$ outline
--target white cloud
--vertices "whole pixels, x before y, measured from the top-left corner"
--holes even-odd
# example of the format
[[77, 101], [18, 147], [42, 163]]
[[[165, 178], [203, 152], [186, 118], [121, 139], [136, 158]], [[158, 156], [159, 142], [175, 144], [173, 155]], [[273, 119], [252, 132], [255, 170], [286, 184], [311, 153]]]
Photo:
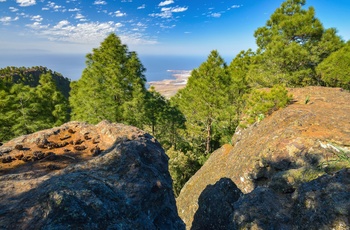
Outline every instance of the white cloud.
[[77, 13], [75, 17], [75, 19], [80, 19], [80, 20], [85, 18], [85, 16], [81, 15], [83, 14]]
[[76, 8], [72, 9], [68, 9], [69, 12], [73, 12], [80, 11], [80, 9]]
[[18, 17], [13, 18], [11, 17], [8, 16], [0, 18], [0, 22], [5, 25], [9, 25], [11, 23], [9, 22], [16, 21], [20, 18]]
[[189, 8], [187, 7], [175, 7], [171, 9], [171, 12], [178, 13], [179, 12], [183, 12], [187, 10]]
[[[61, 11], [59, 12], [64, 12], [66, 11], [65, 7], [61, 5], [57, 5], [55, 2], [49, 1], [47, 5], [48, 8], [52, 9], [56, 12]], [[45, 10], [47, 10], [46, 7]], [[44, 11], [44, 8], [43, 9]]]
[[172, 25], [168, 25], [160, 24], [159, 26], [164, 29], [171, 29], [175, 27], [177, 26], [173, 24]]
[[136, 8], [139, 10], [140, 9], [145, 9], [146, 7], [146, 5], [144, 4]]
[[[33, 24], [25, 25], [29, 28], [33, 29], [35, 34], [47, 39], [53, 42], [58, 42], [57, 45], [61, 42], [66, 42], [65, 45], [66, 46], [70, 44], [95, 46], [105, 39], [107, 35], [113, 32], [117, 33], [121, 39], [123, 43], [130, 45], [149, 45], [156, 44], [157, 41], [144, 35], [141, 30], [139, 31], [134, 31], [130, 30], [124, 33], [119, 29], [124, 25], [120, 23], [116, 23], [112, 21], [100, 23], [101, 22], [88, 22], [75, 24], [71, 23], [67, 20], [63, 20], [54, 25], [42, 25], [41, 22], [34, 22]], [[141, 23], [136, 24], [141, 28], [146, 26]]]
[[31, 19], [33, 21], [40, 22], [44, 19], [39, 15], [35, 15], [37, 16], [32, 16]]
[[16, 1], [21, 7], [25, 7], [34, 5], [36, 4], [36, 0], [16, 0]]
[[167, 0], [163, 2], [160, 2], [158, 6], [164, 6], [174, 3], [174, 1], [172, 0]]
[[105, 1], [101, 0], [97, 0], [92, 4], [97, 5], [105, 5], [108, 3]]
[[45, 29], [49, 27], [47, 25], [43, 25], [39, 22], [35, 22], [32, 24], [27, 24], [26, 26], [30, 27], [30, 28], [38, 30], [39, 29]]
[[6, 0], [0, 0], [0, 2], [6, 2]]
[[234, 5], [230, 7], [234, 9], [235, 8], [239, 8], [243, 6], [241, 5]]
[[18, 8], [13, 7], [9, 7], [9, 10], [12, 12], [17, 12], [18, 10]]
[[54, 26], [53, 28], [56, 29], [60, 29], [64, 27], [69, 25], [71, 23], [67, 20], [63, 20], [61, 21]]
[[6, 23], [11, 21], [11, 17], [2, 17], [1, 19], [0, 17], [0, 22], [5, 22]]
[[172, 13], [169, 11], [165, 11], [161, 13], [155, 13], [149, 14], [149, 16], [154, 17], [166, 18], [170, 18], [172, 17]]
[[122, 12], [118, 10], [118, 11], [115, 12], [115, 16], [117, 17], [121, 17], [126, 16], [126, 13], [122, 13]]
[[162, 8], [161, 9], [161, 13], [157, 13], [149, 14], [149, 16], [154, 17], [167, 18], [171, 18], [173, 15], [173, 13], [177, 13], [186, 11], [189, 8], [187, 7], [164, 7]]
[[213, 13], [209, 15], [212, 17], [217, 18], [221, 17], [221, 13]]
[[147, 25], [143, 23], [139, 22], [137, 23], [132, 23], [132, 27], [133, 26], [135, 27], [131, 30], [136, 31], [140, 31], [144, 32], [147, 28]]
[[102, 39], [106, 37], [109, 33], [117, 31], [122, 25], [121, 23], [115, 23], [111, 21], [103, 23], [96, 22], [92, 23], [79, 23], [75, 25], [71, 23], [67, 20], [63, 20], [54, 25], [55, 26], [43, 25], [38, 22], [36, 22], [30, 25], [26, 25], [29, 27], [36, 30], [40, 35], [49, 39], [53, 41], [63, 41], [77, 43], [86, 43], [84, 44], [92, 43], [98, 41], [98, 43]]

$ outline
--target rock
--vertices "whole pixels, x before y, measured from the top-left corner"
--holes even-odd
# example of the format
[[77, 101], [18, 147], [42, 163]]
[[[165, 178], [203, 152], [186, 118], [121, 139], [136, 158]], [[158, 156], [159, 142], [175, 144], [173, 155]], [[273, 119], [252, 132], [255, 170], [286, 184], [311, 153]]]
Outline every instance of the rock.
[[[172, 190], [172, 182], [168, 169], [168, 158], [158, 142], [151, 136], [136, 128], [120, 124], [112, 124], [104, 121], [95, 126], [77, 122], [70, 122], [59, 127], [20, 137], [6, 143], [0, 147], [0, 151], [4, 154], [1, 159], [18, 155], [20, 150], [14, 148], [18, 143], [31, 150], [22, 151], [21, 161], [15, 158], [9, 163], [0, 163], [0, 229], [186, 229], [178, 215]], [[60, 143], [68, 134], [75, 140], [82, 139], [88, 131], [91, 138], [99, 137], [99, 154], [94, 156], [90, 150], [97, 146], [89, 139], [84, 139], [85, 150], [75, 151], [73, 146], [65, 146], [71, 150], [67, 152], [62, 148], [49, 149], [40, 147], [36, 144]], [[13, 148], [11, 152], [2, 150]], [[22, 160], [31, 157], [27, 162]]]
[[198, 201], [199, 207], [194, 217], [191, 230], [199, 230], [204, 229], [211, 230], [217, 230], [226, 229], [230, 221], [230, 216], [233, 211], [233, 206], [235, 202], [239, 199], [242, 193], [232, 181], [228, 178], [223, 178], [213, 185], [208, 185], [204, 191], [201, 194]]
[[293, 226], [300, 226], [300, 229], [349, 229], [350, 225], [350, 168], [339, 171], [333, 175], [325, 175], [310, 182], [301, 185], [295, 192], [292, 197], [293, 205], [290, 212], [293, 217]]
[[[350, 162], [343, 159], [350, 159], [350, 124], [349, 120], [350, 108], [350, 93], [337, 88], [315, 87], [306, 87], [298, 89], [290, 89], [289, 91], [293, 96], [294, 102], [290, 105], [273, 113], [260, 122], [245, 129], [238, 128], [232, 139], [233, 147], [229, 148], [224, 146], [212, 153], [210, 157], [200, 170], [186, 183], [177, 199], [179, 214], [185, 223], [187, 228], [190, 229], [196, 213], [199, 207], [199, 198], [208, 185], [213, 185], [222, 178], [230, 178], [244, 194], [248, 194], [258, 187], [267, 187], [268, 191], [272, 191], [279, 196], [291, 196], [296, 192], [300, 185], [316, 179], [323, 175], [331, 174], [343, 168], [350, 167]], [[309, 98], [309, 102], [305, 105], [305, 98]]]
[[292, 219], [291, 215], [287, 210], [289, 200], [285, 198], [281, 197], [277, 194], [271, 189], [263, 187], [258, 187], [252, 191], [252, 192], [241, 197], [238, 201], [234, 203], [233, 208], [234, 211], [230, 214], [230, 223], [226, 225], [226, 229], [291, 229], [288, 224]]
[[281, 195], [272, 189], [260, 187], [256, 188], [252, 192], [241, 197], [234, 205], [234, 211], [231, 216], [231, 222], [226, 229], [283, 229], [287, 230], [298, 229], [316, 229], [349, 229], [350, 223], [349, 217], [350, 215], [350, 169], [344, 169], [332, 175], [325, 175], [310, 182], [303, 183], [291, 196], [285, 194]]

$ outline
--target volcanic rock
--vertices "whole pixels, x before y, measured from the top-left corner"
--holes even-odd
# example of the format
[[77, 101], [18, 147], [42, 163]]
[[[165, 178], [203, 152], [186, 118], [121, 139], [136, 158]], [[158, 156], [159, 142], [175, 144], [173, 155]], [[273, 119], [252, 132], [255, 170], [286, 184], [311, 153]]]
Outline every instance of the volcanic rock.
[[[185, 227], [178, 215], [172, 190], [172, 182], [168, 169], [168, 158], [158, 142], [150, 135], [136, 128], [120, 124], [114, 124], [104, 121], [95, 126], [77, 122], [69, 122], [59, 127], [16, 138], [4, 144], [0, 148], [1, 155], [0, 168], [0, 229], [184, 229]], [[73, 141], [84, 140], [84, 149], [75, 150], [74, 145], [67, 145], [63, 148], [60, 144], [69, 137]], [[93, 137], [99, 139], [98, 147], [92, 142]], [[89, 138], [84, 138], [85, 133], [89, 133]], [[14, 148], [21, 144], [23, 148]], [[94, 154], [97, 148], [100, 154]], [[15, 156], [21, 156], [19, 161]]]
[[[212, 153], [210, 157], [204, 165], [184, 186], [177, 200], [179, 214], [189, 230], [194, 222], [197, 212], [201, 211], [200, 197], [209, 185], [214, 185], [223, 178], [228, 178], [245, 194], [242, 199], [249, 199], [258, 207], [263, 206], [269, 207], [263, 216], [251, 209], [250, 213], [257, 213], [246, 220], [261, 220], [266, 219], [267, 223], [271, 223], [267, 214], [276, 213], [274, 217], [282, 223], [290, 224], [288, 221], [290, 208], [286, 199], [300, 192], [304, 185], [322, 176], [332, 175], [340, 169], [350, 167], [350, 156], [349, 152], [350, 142], [350, 93], [338, 88], [314, 87], [288, 90], [293, 96], [293, 103], [285, 108], [277, 111], [268, 116], [263, 120], [252, 125], [246, 129], [238, 128], [232, 139], [232, 146], [226, 145]], [[344, 200], [349, 194], [331, 193], [338, 204], [345, 203], [340, 210], [349, 216], [350, 205]], [[305, 208], [298, 219], [302, 222], [295, 222], [294, 227], [304, 224], [301, 220], [310, 216]], [[327, 213], [332, 216], [328, 220], [342, 219], [343, 223], [348, 223], [336, 211]], [[269, 224], [263, 225], [257, 222], [257, 226], [261, 229], [284, 229], [282, 225], [277, 228]], [[338, 186], [347, 188], [349, 182], [343, 179]], [[244, 223], [240, 216], [236, 215], [234, 223]], [[322, 195], [322, 186], [315, 186], [316, 193]], [[301, 197], [298, 195], [291, 204], [297, 205]], [[323, 221], [323, 228], [333, 226], [332, 220], [328, 224]], [[231, 200], [227, 201], [236, 207], [240, 201]], [[239, 206], [242, 210], [249, 202], [245, 200]], [[321, 215], [321, 211], [316, 211], [310, 206], [310, 212], [315, 211], [316, 216]], [[335, 210], [334, 202], [328, 201], [331, 206], [330, 210]], [[216, 208], [221, 210], [219, 203]], [[216, 196], [213, 200], [219, 200]], [[236, 226], [247, 226], [242, 224]], [[322, 199], [318, 197], [314, 199]]]

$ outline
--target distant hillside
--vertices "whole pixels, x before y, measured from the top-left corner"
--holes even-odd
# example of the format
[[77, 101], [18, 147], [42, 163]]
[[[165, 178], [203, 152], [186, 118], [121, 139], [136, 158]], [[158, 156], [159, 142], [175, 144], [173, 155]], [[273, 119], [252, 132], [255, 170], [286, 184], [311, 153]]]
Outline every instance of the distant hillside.
[[29, 86], [34, 87], [38, 85], [40, 77], [43, 74], [50, 73], [57, 86], [58, 90], [60, 90], [67, 99], [69, 97], [70, 87], [70, 79], [64, 77], [59, 73], [51, 70], [45, 67], [40, 66], [30, 67], [29, 68], [25, 67], [17, 67], [10, 66], [0, 69], [0, 76], [5, 82], [10, 83], [22, 83]]

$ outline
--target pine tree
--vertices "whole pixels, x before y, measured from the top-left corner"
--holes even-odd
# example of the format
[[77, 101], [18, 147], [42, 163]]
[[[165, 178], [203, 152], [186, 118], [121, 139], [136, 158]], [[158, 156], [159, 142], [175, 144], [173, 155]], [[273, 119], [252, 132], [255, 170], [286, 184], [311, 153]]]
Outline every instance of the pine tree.
[[[231, 118], [233, 121], [234, 125], [230, 131], [233, 129], [235, 129], [239, 122], [241, 113], [244, 106], [244, 101], [243, 96], [248, 93], [251, 89], [248, 80], [248, 74], [251, 66], [254, 62], [255, 54], [250, 48], [246, 51], [241, 51], [232, 61], [229, 66], [229, 72], [231, 79], [230, 89], [229, 91], [230, 101], [233, 106], [233, 110], [231, 113]], [[233, 135], [230, 132], [229, 135]]]
[[12, 137], [11, 132], [11, 128], [14, 122], [13, 120], [9, 120], [8, 117], [8, 113], [11, 108], [11, 103], [13, 103], [12, 98], [9, 97], [9, 93], [3, 85], [2, 83], [2, 79], [0, 79], [0, 128], [1, 126], [0, 135], [0, 142], [10, 139]]
[[169, 149], [172, 146], [175, 150], [179, 139], [179, 130], [183, 130], [185, 128], [184, 125], [185, 120], [183, 114], [179, 110], [176, 105], [171, 105], [173, 104], [153, 88], [152, 86], [147, 93], [145, 104], [145, 114], [144, 119], [145, 125], [145, 129], [155, 136], [165, 149]]
[[205, 62], [200, 65], [198, 69], [193, 70], [186, 86], [186, 87], [178, 92], [174, 99], [178, 105], [180, 110], [184, 115], [186, 119], [186, 125], [190, 142], [199, 146], [194, 147], [200, 152], [202, 151], [208, 153], [212, 151], [212, 145], [220, 139], [220, 132], [214, 132], [226, 125], [222, 122], [225, 121], [229, 113], [230, 106], [228, 92], [230, 80], [226, 64], [218, 52], [214, 50], [210, 54]]
[[166, 103], [166, 99], [159, 92], [155, 91], [154, 87], [151, 87], [147, 94], [146, 100], [145, 103], [146, 110], [145, 117], [146, 119], [145, 124], [146, 124], [150, 127], [150, 131], [152, 135], [156, 135], [156, 132], [158, 132], [158, 125], [160, 121], [162, 118], [163, 112], [165, 109]]
[[286, 0], [271, 16], [264, 27], [258, 28], [254, 33], [258, 47], [256, 62], [252, 67], [249, 74], [250, 81], [255, 85], [271, 87], [275, 84], [283, 84], [289, 86], [296, 86], [322, 84], [319, 80], [315, 71], [317, 65], [332, 52], [338, 49], [342, 46], [343, 42], [336, 34], [334, 29], [324, 29], [321, 22], [315, 16], [315, 11], [313, 7], [309, 7], [307, 10], [303, 9], [306, 0]]
[[11, 129], [12, 137], [31, 133], [36, 131], [40, 129], [41, 120], [37, 119], [40, 112], [40, 101], [35, 93], [35, 89], [25, 85], [21, 84], [14, 84], [11, 89], [5, 100], [9, 101], [8, 105], [9, 107], [5, 115], [5, 119], [12, 123]]
[[333, 53], [329, 56], [322, 62], [317, 66], [317, 72], [320, 76], [321, 80], [325, 82], [327, 86], [336, 87], [341, 87], [345, 89], [350, 90], [350, 40], [344, 47]]
[[40, 75], [40, 84], [36, 87], [31, 87], [22, 83], [9, 85], [0, 90], [0, 124], [1, 128], [0, 133], [0, 140], [8, 140], [17, 136], [31, 133], [39, 130], [56, 126], [68, 121], [68, 101], [57, 88], [50, 73]]
[[72, 119], [96, 123], [104, 119], [114, 122], [130, 122], [130, 118], [125, 116], [129, 116], [127, 112], [124, 104], [132, 102], [136, 90], [140, 93], [145, 92], [145, 78], [143, 74], [145, 70], [138, 58], [135, 52], [128, 52], [126, 45], [123, 45], [118, 37], [113, 32], [102, 42], [99, 48], [95, 48], [92, 53], [86, 56], [86, 67], [83, 72], [81, 79], [71, 84], [72, 89], [71, 91], [70, 102], [72, 110]]
[[69, 120], [69, 113], [68, 100], [64, 97], [63, 93], [59, 91], [52, 77], [51, 73], [47, 73], [40, 76], [39, 85], [35, 88], [35, 92], [38, 98], [38, 102], [39, 104], [40, 110], [38, 114], [38, 119], [43, 123], [40, 125], [40, 129], [47, 128], [54, 126], [58, 126]]

